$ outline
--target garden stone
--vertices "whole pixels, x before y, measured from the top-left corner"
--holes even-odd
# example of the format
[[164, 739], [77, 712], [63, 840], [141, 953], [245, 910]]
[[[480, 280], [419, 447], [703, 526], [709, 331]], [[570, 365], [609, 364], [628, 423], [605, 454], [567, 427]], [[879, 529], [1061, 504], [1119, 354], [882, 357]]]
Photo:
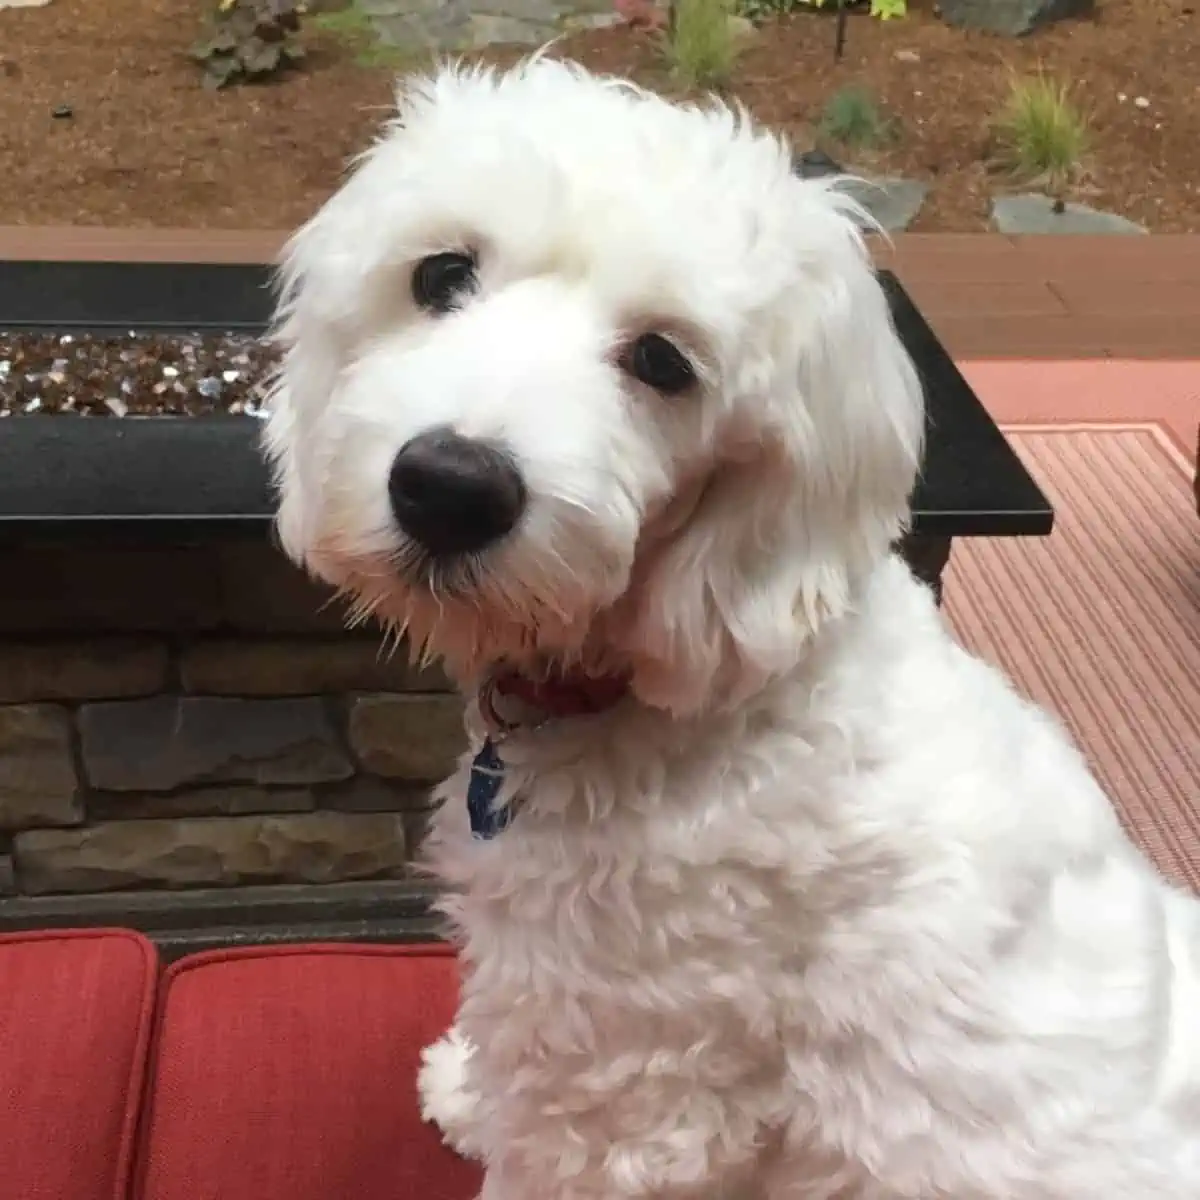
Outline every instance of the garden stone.
[[463, 702], [455, 695], [376, 695], [358, 697], [349, 712], [349, 742], [362, 767], [368, 772], [388, 778], [436, 784], [450, 775], [467, 744], [463, 724]]
[[540, 46], [546, 39], [543, 26], [536, 22], [513, 16], [494, 13], [476, 12], [471, 15], [467, 22], [465, 40], [467, 49], [478, 50], [493, 45]]
[[457, 48], [462, 38], [462, 32], [469, 17], [469, 9], [463, 0], [362, 0], [362, 9], [368, 16], [382, 45], [408, 50], [450, 49]]
[[871, 180], [849, 179], [843, 186], [843, 191], [856, 198], [887, 233], [902, 232], [909, 227], [918, 215], [929, 192], [929, 185], [923, 182], [890, 177]]
[[18, 834], [13, 844], [17, 885], [25, 894], [70, 893], [144, 887], [223, 887], [260, 884], [303, 883], [318, 884], [401, 875], [409, 862], [403, 820], [395, 814], [325, 812], [272, 816], [110, 822], [75, 830], [37, 830]]
[[845, 169], [824, 151], [817, 149], [809, 149], [795, 156], [793, 163], [794, 173], [805, 179], [822, 177], [843, 174]]
[[623, 23], [623, 17], [617, 11], [603, 12], [568, 14], [562, 17], [560, 24], [563, 33], [572, 33], [611, 28]]
[[88, 780], [94, 788], [112, 791], [159, 792], [191, 784], [233, 783], [295, 785], [340, 780], [353, 775], [353, 767], [339, 745], [324, 704], [319, 698], [252, 700], [164, 695], [143, 700], [103, 702], [83, 705], [79, 715], [82, 760]]
[[1009, 36], [1023, 36], [1042, 26], [1062, 19], [1094, 16], [1095, 0], [940, 0], [939, 9], [942, 18], [949, 24], [962, 28]]
[[534, 25], [540, 23], [546, 26], [556, 24], [559, 20], [559, 5], [553, 0], [470, 0], [471, 24], [479, 17], [486, 17]]
[[168, 680], [168, 659], [166, 643], [118, 636], [110, 639], [80, 639], [45, 641], [6, 641], [0, 644], [0, 703], [22, 703], [30, 701], [87, 700], [148, 695], [163, 689]]
[[13, 831], [38, 826], [76, 825], [84, 818], [71, 751], [69, 714], [58, 706], [29, 704], [0, 706], [0, 831]]
[[620, 19], [603, 0], [359, 0], [362, 11], [368, 16], [382, 43], [403, 49], [473, 50], [499, 44], [533, 47], [544, 44], [564, 31], [606, 27]]
[[1055, 212], [1055, 200], [1043, 194], [1028, 193], [994, 197], [991, 208], [992, 221], [998, 231], [1004, 235], [1069, 234], [1088, 235], [1103, 234], [1128, 235], [1149, 233], [1147, 229], [1119, 215], [1105, 212], [1075, 203], [1063, 203], [1061, 212]]
[[316, 806], [316, 796], [310, 788], [267, 788], [243, 785], [218, 785], [175, 792], [91, 792], [87, 801], [88, 818], [117, 821], [215, 816], [237, 816], [312, 811]]
[[[315, 695], [325, 692], [390, 691], [447, 691], [451, 686], [443, 673], [435, 668], [423, 669], [409, 663], [406, 646], [391, 655], [383, 654], [377, 644], [367, 638], [242, 640], [217, 638], [194, 642], [181, 653], [180, 674], [185, 692], [219, 696], [266, 697]], [[0, 650], [0, 697], [4, 694], [5, 651]]]
[[318, 792], [319, 807], [323, 810], [347, 812], [421, 812], [429, 809], [434, 803], [430, 785], [415, 784], [363, 775], [342, 784], [327, 785]]

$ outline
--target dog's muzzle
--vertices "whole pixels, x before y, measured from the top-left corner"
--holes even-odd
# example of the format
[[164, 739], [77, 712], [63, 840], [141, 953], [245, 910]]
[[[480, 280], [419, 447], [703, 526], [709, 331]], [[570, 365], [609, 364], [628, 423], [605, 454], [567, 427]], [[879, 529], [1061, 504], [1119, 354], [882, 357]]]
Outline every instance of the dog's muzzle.
[[445, 427], [416, 436], [402, 447], [392, 463], [388, 486], [392, 513], [399, 529], [434, 559], [481, 552], [511, 532], [522, 515], [526, 501], [525, 483], [509, 452], [489, 442], [463, 437]]

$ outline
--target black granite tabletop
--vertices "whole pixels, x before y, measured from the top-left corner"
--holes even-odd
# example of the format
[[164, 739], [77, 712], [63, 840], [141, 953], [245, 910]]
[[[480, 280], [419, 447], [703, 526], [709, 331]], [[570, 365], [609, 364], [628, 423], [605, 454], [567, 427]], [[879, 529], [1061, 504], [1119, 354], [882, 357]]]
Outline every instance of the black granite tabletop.
[[[103, 523], [179, 530], [182, 525], [266, 528], [272, 508], [265, 473], [257, 451], [258, 422], [254, 418], [222, 416], [143, 420], [30, 415], [0, 420], [0, 524], [39, 522], [48, 528]], [[272, 304], [269, 268], [255, 265], [0, 262], [0, 330], [85, 333], [144, 332], [259, 332], [266, 323]], [[1029, 536], [1050, 532], [1052, 508], [892, 273], [881, 272], [899, 332], [920, 373], [927, 396], [928, 428], [926, 458], [913, 501], [915, 531], [936, 536]]]
[[917, 532], [947, 536], [1033, 536], [1049, 534], [1054, 514], [1049, 503], [894, 274], [883, 270], [879, 275], [890, 302], [897, 330], [919, 373], [926, 397], [926, 447], [921, 477], [913, 497], [914, 528]]

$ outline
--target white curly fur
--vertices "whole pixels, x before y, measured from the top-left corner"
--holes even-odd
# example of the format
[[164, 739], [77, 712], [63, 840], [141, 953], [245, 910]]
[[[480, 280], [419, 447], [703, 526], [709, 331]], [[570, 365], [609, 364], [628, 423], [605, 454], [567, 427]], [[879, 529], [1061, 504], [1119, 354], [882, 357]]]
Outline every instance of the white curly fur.
[[[542, 57], [505, 74], [450, 68], [403, 91], [398, 117], [338, 193], [290, 245], [279, 329], [287, 352], [266, 436], [280, 488], [280, 530], [288, 552], [447, 665], [469, 694], [496, 660], [628, 672], [633, 694], [603, 715], [555, 721], [506, 743], [507, 793], [523, 800], [513, 825], [490, 842], [471, 840], [464, 803], [471, 752], [445, 786], [428, 847], [462, 951], [463, 995], [456, 1030], [427, 1053], [420, 1080], [424, 1109], [462, 1150], [486, 1161], [485, 1200], [1195, 1200], [1200, 1194], [1200, 909], [1142, 863], [1061, 728], [953, 642], [930, 597], [888, 549], [902, 527], [920, 450], [922, 395], [837, 187], [793, 178], [786, 146], [723, 107], [684, 108]], [[527, 482], [530, 505], [514, 534], [478, 558], [468, 587], [442, 589], [411, 573], [387, 503], [390, 459], [411, 436], [442, 424], [507, 443]], [[422, 255], [469, 246], [479, 254], [479, 290], [457, 313], [430, 319], [412, 303], [409, 276]], [[698, 368], [695, 394], [664, 399], [621, 372], [620, 346], [644, 329], [668, 330]], [[483, 735], [475, 705], [467, 718], [475, 745]]]

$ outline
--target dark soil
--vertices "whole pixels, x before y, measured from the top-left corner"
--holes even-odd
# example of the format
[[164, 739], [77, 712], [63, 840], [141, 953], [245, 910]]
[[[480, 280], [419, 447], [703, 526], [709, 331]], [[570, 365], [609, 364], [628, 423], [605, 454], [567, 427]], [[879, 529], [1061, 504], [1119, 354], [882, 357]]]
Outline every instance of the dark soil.
[[[1092, 144], [1083, 179], [1064, 197], [1118, 213], [1160, 232], [1200, 232], [1200, 17], [1191, 0], [1098, 0], [1096, 20], [1064, 22], [1017, 40], [955, 30], [935, 17], [931, 0], [911, 0], [909, 17], [882, 23], [864, 15], [851, 18], [844, 61], [833, 62], [835, 22], [824, 16], [795, 16], [764, 30], [740, 62], [733, 91], [766, 123], [787, 130], [799, 148], [813, 144], [822, 104], [839, 89], [853, 83], [871, 90], [899, 127], [894, 143], [878, 154], [853, 156], [831, 146], [835, 158], [861, 169], [931, 182], [932, 191], [912, 230], [924, 232], [974, 232], [988, 229], [989, 197], [1001, 191], [1024, 190], [1016, 181], [989, 174], [990, 122], [1003, 103], [1014, 74], [1031, 76], [1041, 72], [1070, 86], [1076, 102], [1090, 118]], [[653, 41], [621, 29], [590, 35], [581, 59], [601, 69], [629, 71], [650, 82], [658, 69]]]
[[[0, 223], [289, 229], [307, 217], [337, 185], [346, 160], [365, 145], [391, 103], [391, 69], [359, 65], [355, 50], [326, 33], [309, 32], [310, 63], [277, 83], [211, 92], [200, 87], [200, 71], [186, 56], [207, 6], [199, 0], [55, 0], [46, 8], [3, 11], [0, 79]], [[1089, 175], [1073, 196], [1164, 231], [1200, 231], [1200, 21], [1193, 0], [1100, 0], [1095, 21], [1065, 23], [1020, 40], [962, 33], [941, 23], [930, 0], [913, 0], [908, 18], [884, 23], [859, 14], [851, 18], [845, 60], [833, 62], [834, 21], [803, 13], [761, 29], [740, 62], [731, 91], [765, 121], [789, 131], [800, 148], [810, 146], [820, 109], [832, 92], [849, 83], [868, 86], [898, 123], [898, 138], [883, 151], [847, 159], [854, 167], [929, 180], [934, 188], [916, 229], [967, 232], [986, 228], [988, 193], [1009, 183], [988, 178], [987, 128], [1013, 73], [1045, 72], [1070, 84], [1092, 119], [1093, 141]], [[632, 75], [654, 86], [667, 86], [655, 36], [621, 27], [568, 38], [560, 50], [600, 69]], [[65, 104], [72, 116], [53, 116]]]

